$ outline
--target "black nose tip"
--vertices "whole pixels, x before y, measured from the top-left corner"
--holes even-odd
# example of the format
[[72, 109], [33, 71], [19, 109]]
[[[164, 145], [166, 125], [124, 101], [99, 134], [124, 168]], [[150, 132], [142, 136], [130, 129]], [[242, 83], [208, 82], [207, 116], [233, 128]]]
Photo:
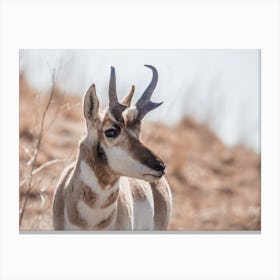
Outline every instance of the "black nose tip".
[[165, 170], [165, 166], [163, 162], [157, 162], [154, 167], [155, 170], [158, 171], [164, 171]]

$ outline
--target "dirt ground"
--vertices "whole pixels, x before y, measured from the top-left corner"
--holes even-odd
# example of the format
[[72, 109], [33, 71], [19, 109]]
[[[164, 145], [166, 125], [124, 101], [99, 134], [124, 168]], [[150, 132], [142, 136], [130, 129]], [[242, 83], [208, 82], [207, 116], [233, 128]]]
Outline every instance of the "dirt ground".
[[[260, 181], [260, 156], [254, 152], [242, 146], [232, 147], [226, 147], [206, 125], [198, 123], [189, 118], [185, 118], [178, 125], [171, 127], [157, 123], [143, 123], [142, 138], [145, 143], [163, 159], [167, 167], [166, 177], [171, 187], [173, 195], [173, 209], [169, 227], [169, 230], [193, 230], [197, 231], [210, 230], [261, 230]], [[31, 176], [32, 160], [38, 139], [42, 115], [48, 99], [49, 93], [38, 93], [28, 85], [23, 76], [20, 76], [20, 98], [19, 165], [20, 171], [19, 186], [19, 192], [20, 210], [26, 198], [27, 198], [20, 226], [20, 230], [52, 230], [51, 213], [52, 201], [57, 182], [64, 167], [74, 160], [77, 154], [77, 145], [85, 131], [82, 113], [81, 97], [70, 93], [64, 93], [56, 89], [53, 99], [47, 112], [40, 148]], [[31, 188], [28, 193], [28, 184]]]

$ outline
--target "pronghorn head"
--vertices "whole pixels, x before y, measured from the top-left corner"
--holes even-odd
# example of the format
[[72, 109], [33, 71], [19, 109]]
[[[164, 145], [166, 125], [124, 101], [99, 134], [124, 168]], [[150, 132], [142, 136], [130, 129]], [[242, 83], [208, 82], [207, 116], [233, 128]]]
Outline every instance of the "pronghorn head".
[[109, 108], [102, 113], [99, 110], [99, 102], [96, 94], [95, 85], [90, 86], [84, 97], [84, 114], [87, 125], [87, 134], [86, 139], [88, 144], [99, 150], [97, 154], [101, 154], [103, 158], [105, 157], [108, 165], [113, 174], [141, 179], [148, 181], [157, 181], [164, 173], [165, 166], [162, 160], [143, 144], [139, 138], [142, 118], [150, 111], [161, 105], [163, 103], [155, 103], [150, 101], [151, 96], [156, 86], [158, 78], [157, 70], [153, 66], [144, 65], [152, 70], [153, 76], [152, 80], [140, 98], [135, 105], [131, 106], [131, 102], [134, 92], [134, 85], [122, 102], [118, 102], [116, 90], [116, 82], [115, 69], [111, 66], [111, 73], [109, 85]]

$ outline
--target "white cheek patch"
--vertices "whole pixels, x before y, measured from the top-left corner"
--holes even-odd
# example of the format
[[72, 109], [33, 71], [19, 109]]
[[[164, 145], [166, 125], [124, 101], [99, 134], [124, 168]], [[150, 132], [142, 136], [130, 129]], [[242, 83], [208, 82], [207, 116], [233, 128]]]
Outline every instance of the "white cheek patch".
[[139, 178], [139, 176], [143, 176], [145, 174], [149, 174], [151, 171], [151, 169], [141, 163], [130, 156], [128, 152], [117, 147], [108, 148], [104, 147], [103, 148], [107, 156], [110, 167], [116, 172], [122, 175]]

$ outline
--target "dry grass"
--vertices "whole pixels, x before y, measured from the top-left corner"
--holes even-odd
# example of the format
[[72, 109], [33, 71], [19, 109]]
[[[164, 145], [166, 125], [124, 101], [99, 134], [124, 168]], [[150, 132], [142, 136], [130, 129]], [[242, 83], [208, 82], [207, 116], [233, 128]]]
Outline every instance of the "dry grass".
[[[177, 126], [171, 127], [155, 123], [144, 123], [142, 139], [157, 153], [162, 157], [167, 166], [167, 177], [172, 189], [174, 200], [173, 210], [169, 230], [260, 230], [261, 225], [260, 214], [260, 156], [242, 146], [231, 148], [224, 146], [221, 142], [206, 126], [188, 118], [184, 118]], [[81, 97], [69, 94], [64, 94], [56, 88], [45, 122], [45, 128], [42, 136], [40, 149], [34, 167], [31, 185], [20, 229], [25, 230], [52, 230], [51, 215], [52, 199], [56, 185], [62, 171], [67, 164], [74, 160], [77, 152], [77, 144], [85, 130], [82, 114]], [[28, 86], [25, 80], [21, 75], [20, 80], [20, 152], [19, 157], [20, 179], [20, 208], [22, 208], [27, 192], [27, 186], [26, 181], [28, 173], [30, 160], [35, 149], [39, 134], [40, 121], [49, 96], [48, 93], [40, 94]]]

